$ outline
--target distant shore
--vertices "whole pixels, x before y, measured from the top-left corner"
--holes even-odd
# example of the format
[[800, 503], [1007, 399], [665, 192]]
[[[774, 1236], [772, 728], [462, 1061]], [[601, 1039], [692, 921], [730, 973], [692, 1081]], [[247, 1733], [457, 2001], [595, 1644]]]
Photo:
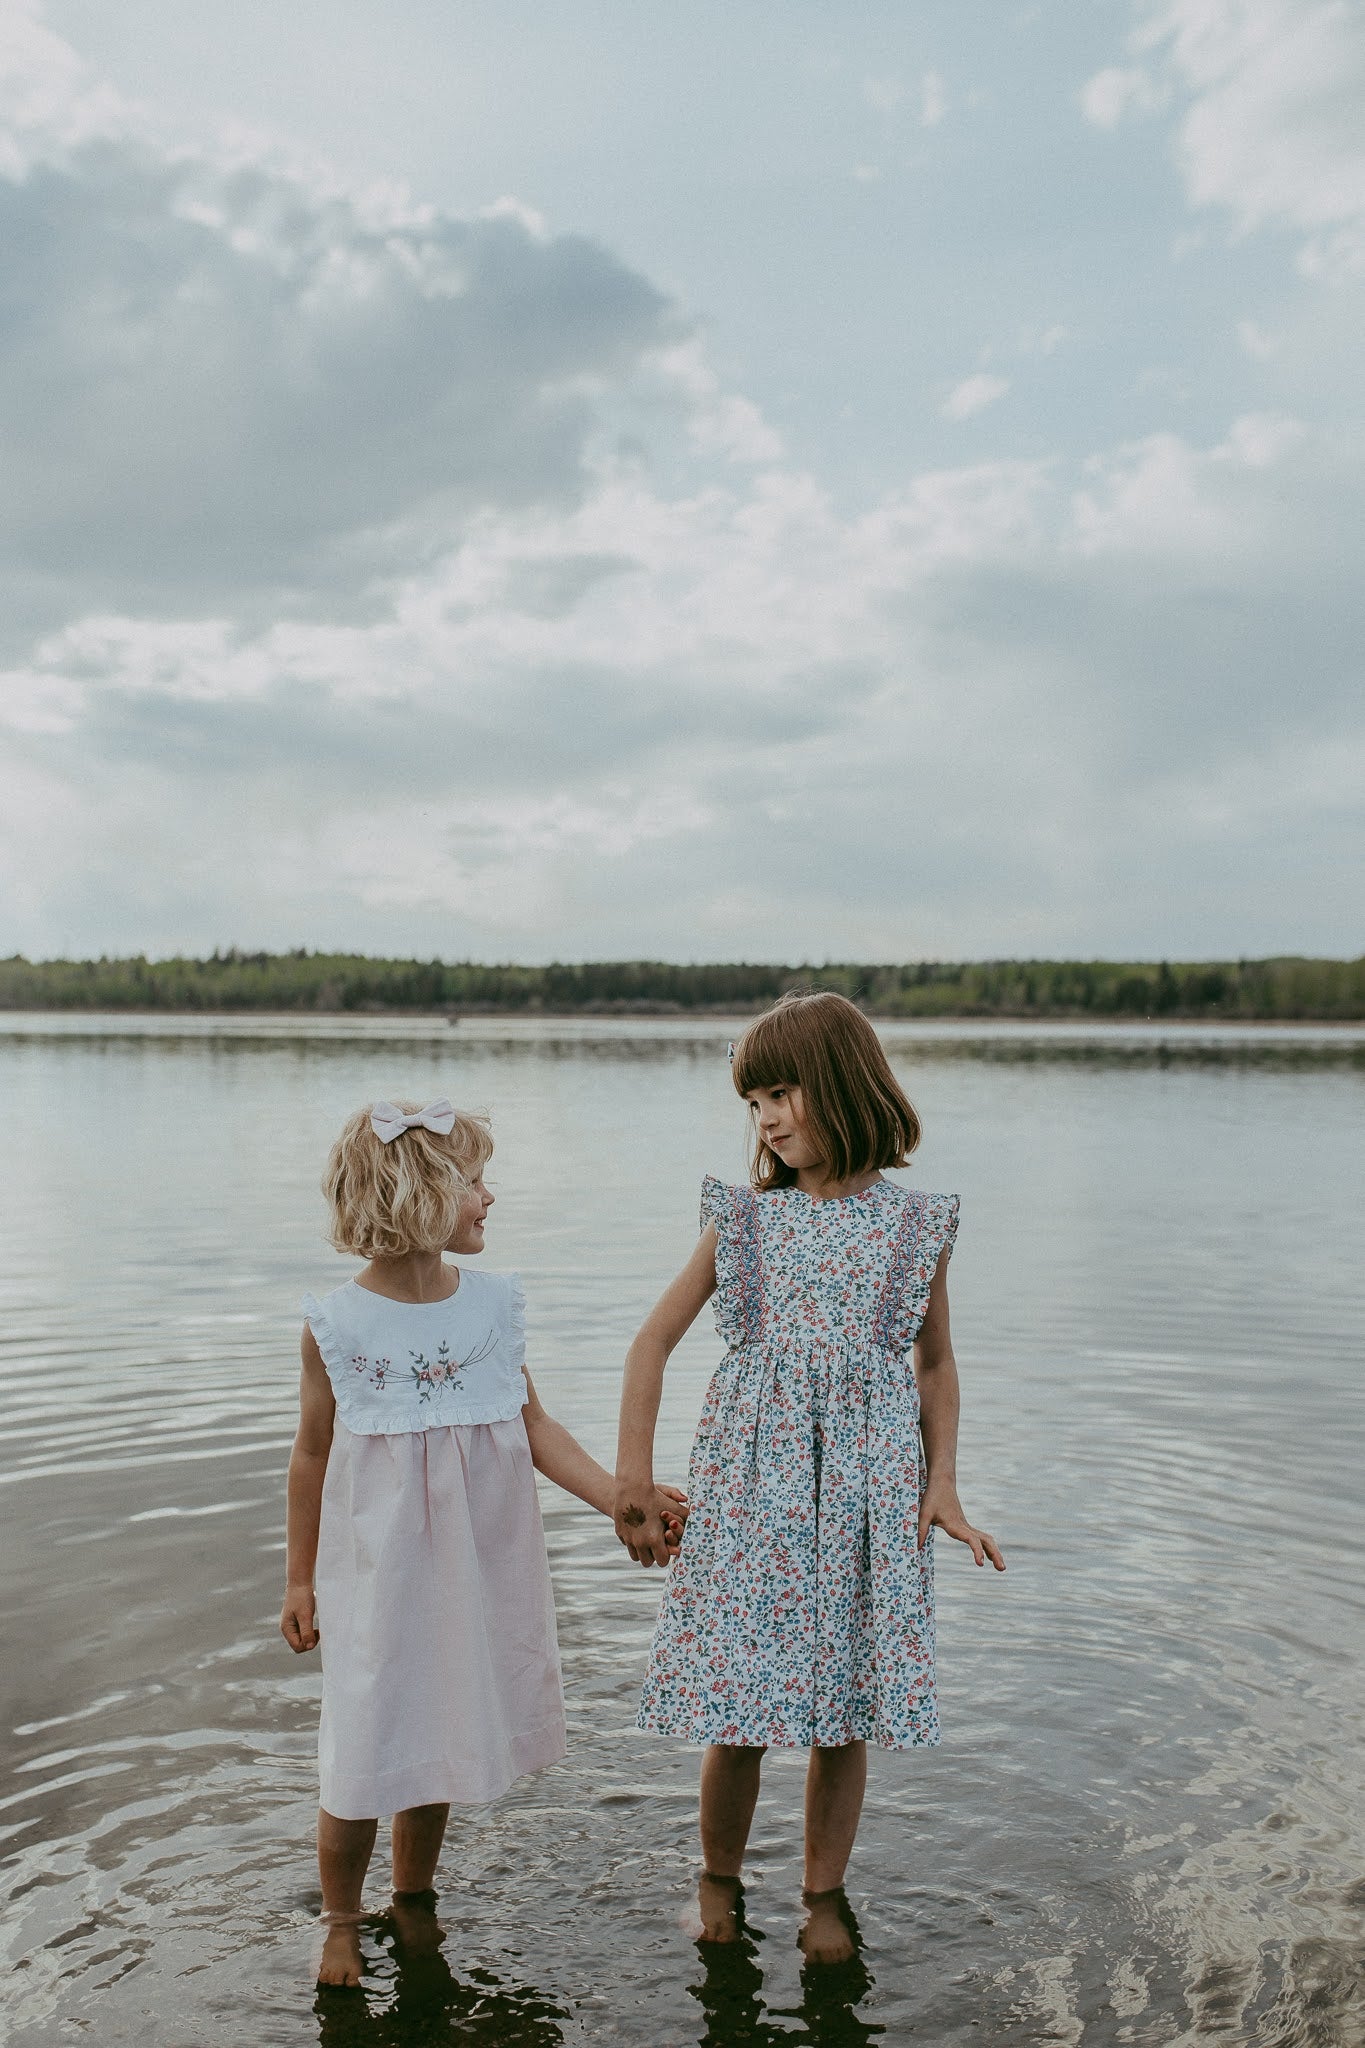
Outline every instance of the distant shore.
[[953, 1024], [1036, 1021], [1344, 1024], [1365, 1022], [1365, 961], [1285, 957], [1206, 962], [1022, 961], [803, 964], [623, 962], [552, 963], [544, 966], [370, 958], [299, 951], [279, 955], [230, 949], [202, 957], [30, 961], [18, 955], [0, 961], [0, 1012], [83, 1012], [192, 1015], [225, 1014], [668, 1019], [737, 1017], [757, 1013], [790, 988], [836, 988], [880, 1021]]

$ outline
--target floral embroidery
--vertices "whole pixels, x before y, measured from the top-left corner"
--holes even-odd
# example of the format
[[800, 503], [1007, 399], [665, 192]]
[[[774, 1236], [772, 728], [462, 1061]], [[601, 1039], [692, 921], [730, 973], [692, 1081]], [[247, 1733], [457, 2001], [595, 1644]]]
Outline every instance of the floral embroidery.
[[386, 1386], [389, 1376], [394, 1370], [391, 1360], [386, 1357], [372, 1363], [365, 1354], [352, 1355], [350, 1362], [355, 1372], [366, 1379], [377, 1388], [381, 1390]]
[[[463, 1390], [462, 1372], [486, 1359], [496, 1347], [496, 1333], [491, 1329], [482, 1341], [462, 1359], [452, 1358], [447, 1340], [440, 1340], [434, 1361], [418, 1350], [409, 1352], [412, 1363], [408, 1369], [417, 1391], [419, 1402], [426, 1404], [434, 1393], [444, 1388]], [[395, 1370], [392, 1361], [386, 1357], [373, 1362], [362, 1353], [351, 1357], [353, 1370], [382, 1392]]]
[[893, 1749], [937, 1742], [932, 1543], [918, 1549], [917, 1526], [922, 1473], [918, 1395], [907, 1355], [922, 1321], [935, 1264], [956, 1233], [957, 1198], [906, 1192], [884, 1181], [845, 1199], [817, 1204], [797, 1188], [760, 1194], [707, 1180], [702, 1213], [717, 1229], [716, 1325], [728, 1348], [704, 1399], [688, 1477], [692, 1508], [680, 1555], [668, 1577], [637, 1720], [642, 1728], [704, 1742], [805, 1746], [866, 1738]]

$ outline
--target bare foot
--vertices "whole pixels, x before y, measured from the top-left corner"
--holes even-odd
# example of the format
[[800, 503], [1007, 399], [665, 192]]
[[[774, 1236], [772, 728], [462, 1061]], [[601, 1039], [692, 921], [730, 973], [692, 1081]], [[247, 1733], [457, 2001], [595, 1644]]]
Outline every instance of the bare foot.
[[837, 1964], [849, 1961], [858, 1951], [848, 1923], [848, 1911], [842, 1887], [820, 1893], [802, 1892], [807, 1917], [798, 1937], [799, 1945], [808, 1962], [815, 1964]]
[[436, 1915], [436, 1894], [433, 1889], [416, 1893], [393, 1892], [391, 1909], [395, 1932], [406, 1954], [412, 1957], [437, 1953], [446, 1937]]
[[359, 1935], [359, 1916], [339, 1924], [327, 1925], [317, 1981], [319, 1985], [359, 1987], [363, 1968]]
[[698, 1908], [701, 1920], [701, 1931], [698, 1939], [704, 1942], [727, 1944], [737, 1942], [740, 1934], [740, 1915], [743, 1893], [742, 1883], [738, 1877], [720, 1876], [703, 1871], [698, 1885]]

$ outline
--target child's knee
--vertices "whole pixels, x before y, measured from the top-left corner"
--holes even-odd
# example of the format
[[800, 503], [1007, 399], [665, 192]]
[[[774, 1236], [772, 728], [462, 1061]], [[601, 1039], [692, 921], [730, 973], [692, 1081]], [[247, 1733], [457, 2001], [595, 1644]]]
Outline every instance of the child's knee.
[[711, 1747], [711, 1755], [724, 1766], [736, 1769], [755, 1768], [760, 1764], [766, 1752], [767, 1745], [716, 1744]]

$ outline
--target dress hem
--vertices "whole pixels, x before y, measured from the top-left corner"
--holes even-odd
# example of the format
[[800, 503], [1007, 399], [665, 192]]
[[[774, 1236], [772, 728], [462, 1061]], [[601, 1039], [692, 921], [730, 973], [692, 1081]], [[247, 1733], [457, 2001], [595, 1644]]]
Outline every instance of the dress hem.
[[831, 1735], [796, 1735], [789, 1732], [759, 1731], [733, 1733], [734, 1723], [725, 1723], [725, 1733], [701, 1732], [670, 1727], [642, 1714], [636, 1721], [636, 1732], [681, 1741], [692, 1747], [722, 1746], [803, 1749], [814, 1747], [841, 1747], [860, 1739], [886, 1752], [900, 1752], [941, 1746], [941, 1735], [937, 1733], [900, 1740], [890, 1739], [871, 1728], [857, 1728]]
[[413, 1807], [435, 1804], [472, 1805], [490, 1804], [502, 1797], [516, 1781], [562, 1761], [568, 1752], [564, 1725], [545, 1727], [512, 1740], [498, 1760], [457, 1762], [449, 1758], [428, 1759], [368, 1777], [324, 1770], [320, 1773], [319, 1804], [336, 1819], [353, 1820], [384, 1818]]

